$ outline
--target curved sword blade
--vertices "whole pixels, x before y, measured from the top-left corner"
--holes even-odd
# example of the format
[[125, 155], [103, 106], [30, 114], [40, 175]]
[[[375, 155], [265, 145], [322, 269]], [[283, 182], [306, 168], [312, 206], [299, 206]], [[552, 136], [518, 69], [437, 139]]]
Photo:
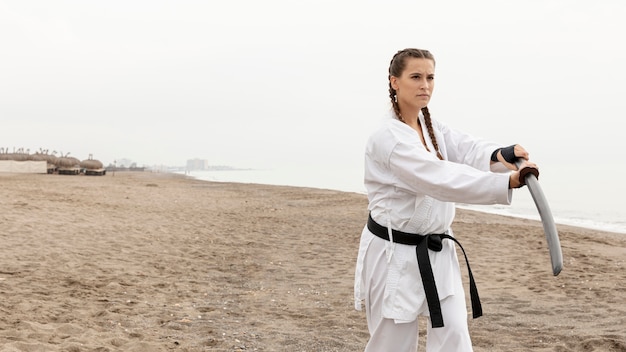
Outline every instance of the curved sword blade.
[[[525, 182], [535, 203], [541, 219], [549, 250], [551, 260], [553, 275], [556, 276], [561, 272], [563, 265], [562, 251], [557, 229], [547, 200], [537, 179], [534, 174], [528, 173], [525, 178]], [[519, 168], [521, 161], [519, 161], [516, 163]]]

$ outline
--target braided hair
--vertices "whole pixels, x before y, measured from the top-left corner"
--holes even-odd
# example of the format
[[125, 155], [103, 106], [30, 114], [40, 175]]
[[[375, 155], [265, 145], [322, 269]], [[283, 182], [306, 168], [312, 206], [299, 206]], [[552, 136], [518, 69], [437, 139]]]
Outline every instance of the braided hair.
[[[399, 51], [394, 55], [390, 63], [389, 70], [389, 94], [392, 106], [397, 119], [404, 122], [402, 118], [399, 105], [397, 101], [396, 91], [391, 84], [391, 76], [400, 77], [406, 66], [406, 58], [412, 58], [427, 59], [435, 62], [434, 57], [428, 50], [411, 48], [407, 48]], [[436, 150], [437, 156], [442, 161], [443, 157], [439, 150], [438, 144], [434, 134], [431, 117], [427, 106], [421, 109], [423, 114], [429, 136]]]

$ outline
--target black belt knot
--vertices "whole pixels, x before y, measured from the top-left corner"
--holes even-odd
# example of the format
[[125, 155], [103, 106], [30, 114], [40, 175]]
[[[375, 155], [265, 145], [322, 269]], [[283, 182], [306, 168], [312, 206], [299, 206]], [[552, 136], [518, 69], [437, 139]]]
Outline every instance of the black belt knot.
[[[461, 249], [464, 255], [468, 270], [470, 285], [470, 293], [473, 315], [473, 319], [482, 316], [482, 308], [477, 289], [466, 253], [459, 241], [446, 233], [442, 234], [435, 234], [421, 235], [408, 233], [392, 229], [393, 242], [408, 245], [415, 245], [418, 264], [424, 288], [432, 325], [433, 328], [443, 327], [444, 325], [439, 298], [433, 273], [428, 254], [428, 249], [438, 252], [442, 250], [442, 243], [443, 239], [448, 239], [454, 241]], [[370, 214], [368, 218], [367, 227], [376, 236], [389, 241], [388, 229], [374, 221]]]

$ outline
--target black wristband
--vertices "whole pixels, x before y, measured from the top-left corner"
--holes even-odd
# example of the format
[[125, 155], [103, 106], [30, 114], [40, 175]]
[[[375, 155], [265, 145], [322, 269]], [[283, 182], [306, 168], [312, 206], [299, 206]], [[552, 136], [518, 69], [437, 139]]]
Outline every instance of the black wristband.
[[491, 161], [496, 162], [498, 162], [497, 156], [498, 152], [503, 148], [498, 148], [495, 150], [494, 151], [491, 156]]
[[498, 162], [497, 155], [500, 151], [505, 161], [509, 162], [510, 163], [514, 163], [518, 159], [515, 155], [514, 150], [515, 144], [510, 146], [496, 149], [492, 154], [491, 157], [491, 161]]
[[501, 153], [504, 160], [510, 163], [514, 163], [518, 159], [515, 155], [514, 150], [515, 145], [510, 145], [512, 146], [505, 147], [501, 149]]

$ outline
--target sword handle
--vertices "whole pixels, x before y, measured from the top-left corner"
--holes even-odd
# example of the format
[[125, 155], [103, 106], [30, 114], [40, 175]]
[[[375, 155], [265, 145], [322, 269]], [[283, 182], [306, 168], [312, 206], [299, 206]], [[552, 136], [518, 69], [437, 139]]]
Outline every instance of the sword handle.
[[526, 180], [528, 175], [533, 174], [536, 180], [537, 179], [538, 181], [539, 174], [539, 170], [536, 168], [531, 166], [527, 166], [523, 168], [521, 168], [524, 159], [519, 158], [515, 163], [518, 168], [519, 172], [519, 182], [523, 185], [527, 184]]

